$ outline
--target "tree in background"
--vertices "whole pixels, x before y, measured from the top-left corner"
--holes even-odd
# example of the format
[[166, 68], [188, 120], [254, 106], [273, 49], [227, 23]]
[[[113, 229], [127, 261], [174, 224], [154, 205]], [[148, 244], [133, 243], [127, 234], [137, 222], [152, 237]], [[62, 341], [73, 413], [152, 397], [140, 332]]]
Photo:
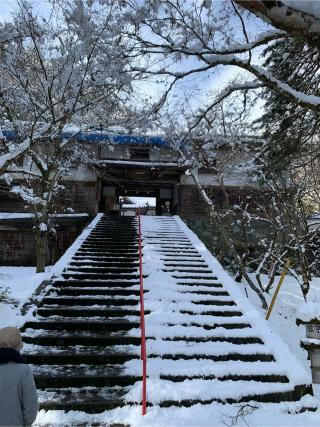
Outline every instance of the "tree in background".
[[0, 169], [3, 178], [11, 190], [22, 198], [26, 206], [34, 212], [35, 221], [34, 225], [37, 245], [37, 272], [43, 271], [45, 267], [45, 255], [48, 236], [51, 231], [50, 216], [54, 211], [63, 179], [84, 157], [89, 155], [88, 151], [76, 142], [76, 136], [80, 129], [95, 117], [101, 123], [101, 117], [104, 116], [104, 124], [109, 125], [117, 117], [118, 123], [126, 113], [128, 96], [131, 92], [132, 74], [129, 67], [131, 61], [129, 44], [119, 34], [120, 9], [111, 1], [98, 8], [81, 1], [74, 2], [62, 1], [52, 1], [52, 13], [48, 19], [37, 16], [28, 2], [21, 2], [13, 24], [19, 37], [12, 38], [4, 44], [0, 54], [0, 117], [2, 128], [11, 131], [13, 138], [9, 138], [5, 132], [2, 133], [0, 160]]
[[[150, 55], [157, 59], [156, 66], [154, 60], [149, 67], [137, 68], [150, 75], [166, 77], [168, 85], [157, 107], [161, 106], [168, 98], [173, 89], [182, 81], [196, 75], [213, 75], [219, 67], [231, 67], [240, 71], [244, 71], [245, 78], [240, 81], [234, 81], [224, 87], [216, 98], [208, 97], [206, 104], [202, 109], [203, 118], [218, 102], [236, 92], [246, 92], [263, 88], [267, 88], [275, 92], [288, 101], [318, 113], [320, 109], [320, 96], [312, 95], [302, 89], [298, 90], [291, 86], [288, 80], [279, 78], [269, 70], [261, 66], [257, 56], [262, 47], [266, 47], [274, 41], [293, 38], [291, 33], [265, 25], [262, 31], [257, 29], [256, 22], [252, 23], [252, 18], [233, 2], [228, 0], [218, 3], [212, 0], [200, 2], [196, 1], [186, 2], [180, 0], [170, 1], [165, 0], [149, 2], [130, 0], [124, 3], [128, 11], [127, 16], [132, 27], [125, 27], [124, 31], [136, 42], [137, 46], [144, 55]], [[313, 16], [314, 24], [320, 24], [320, 17]], [[313, 46], [307, 39], [308, 45]]]
[[[181, 129], [180, 139], [191, 142], [185, 160], [201, 196], [206, 203], [211, 217], [219, 228], [229, 254], [251, 286], [257, 293], [264, 308], [266, 304], [263, 294], [266, 288], [258, 280], [264, 265], [272, 259], [273, 266], [281, 267], [285, 255], [289, 253], [294, 256], [297, 270], [303, 277], [301, 286], [305, 297], [308, 291], [307, 266], [309, 259], [303, 241], [313, 240], [307, 231], [305, 204], [298, 201], [301, 196], [304, 200], [307, 193], [305, 185], [308, 173], [299, 182], [296, 178], [302, 170], [292, 173], [292, 158], [304, 153], [304, 159], [314, 160], [309, 149], [316, 147], [317, 126], [320, 109], [320, 98], [317, 87], [319, 33], [313, 30], [319, 23], [319, 16], [287, 5], [286, 1], [272, 2], [256, 1], [192, 2], [174, 1], [136, 2], [132, 0], [124, 3], [130, 10], [131, 27], [128, 35], [134, 40], [141, 52], [153, 59], [149, 67], [137, 68], [146, 75], [166, 79], [167, 85], [160, 100], [155, 104], [153, 112], [157, 112], [172, 100], [178, 85], [194, 76], [214, 77], [217, 70], [229, 67], [242, 71], [242, 77], [233, 78], [217, 91], [208, 91], [201, 101], [201, 106], [187, 118], [187, 129]], [[206, 164], [216, 168], [213, 146], [218, 143], [222, 136], [236, 149], [247, 153], [252, 159], [239, 167], [245, 173], [251, 173], [264, 199], [268, 201], [269, 212], [255, 212], [255, 217], [251, 214], [247, 200], [234, 206], [226, 204], [224, 212], [217, 212], [209, 194], [198, 178], [197, 170], [206, 158]], [[260, 144], [249, 146], [246, 140], [249, 128], [242, 126], [235, 130], [234, 121], [241, 121], [252, 102], [250, 94], [254, 94], [278, 101], [278, 106], [274, 108], [278, 117], [274, 122], [269, 116], [267, 134], [273, 134], [270, 142], [262, 138]], [[242, 257], [229, 230], [233, 223], [240, 225], [244, 242], [249, 242], [245, 235], [252, 225], [252, 219], [267, 222], [273, 231], [260, 247], [259, 262], [250, 269], [256, 272], [257, 281], [248, 276], [247, 271], [250, 250], [249, 243]], [[290, 165], [286, 176], [276, 175], [276, 169], [270, 170], [272, 156], [281, 168], [285, 159]], [[269, 23], [261, 30], [256, 26], [257, 20], [237, 5], [244, 7]], [[281, 182], [286, 184], [290, 183], [290, 194], [294, 201], [284, 198], [284, 193], [280, 191]], [[267, 62], [262, 66], [259, 57], [262, 47], [271, 53]], [[210, 135], [211, 141], [199, 139], [196, 134], [201, 128], [203, 134]], [[286, 125], [290, 120], [294, 122], [296, 133]], [[279, 144], [285, 133], [290, 133], [290, 137]], [[225, 217], [229, 217], [229, 227], [225, 227]], [[273, 262], [276, 255], [280, 260], [278, 264]], [[276, 219], [280, 211], [281, 225]], [[219, 169], [216, 175], [224, 177]], [[279, 149], [285, 154], [280, 158]]]
[[[264, 113], [259, 121], [261, 128], [269, 142], [269, 166], [275, 170], [282, 171], [287, 167], [299, 168], [317, 158], [319, 153], [320, 115], [316, 112], [287, 100], [270, 91], [263, 92], [264, 106]], [[320, 95], [320, 84], [318, 76], [320, 68], [320, 54], [318, 48], [308, 45], [304, 40], [296, 39], [289, 39], [276, 42], [264, 51], [265, 65], [268, 70], [279, 79], [286, 80], [294, 89], [316, 97]]]

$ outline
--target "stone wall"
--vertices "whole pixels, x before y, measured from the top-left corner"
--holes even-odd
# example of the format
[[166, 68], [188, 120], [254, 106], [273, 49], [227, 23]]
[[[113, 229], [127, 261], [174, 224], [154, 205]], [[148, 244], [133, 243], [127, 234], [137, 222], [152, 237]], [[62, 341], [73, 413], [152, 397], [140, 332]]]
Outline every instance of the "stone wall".
[[[31, 225], [22, 220], [21, 219], [18, 226], [8, 225], [0, 225], [0, 265], [21, 266], [36, 266], [36, 252], [35, 237]], [[82, 220], [73, 224], [71, 223], [60, 225], [57, 232], [57, 238], [53, 240], [49, 240], [48, 245], [46, 260], [47, 265], [52, 265], [60, 258], [81, 232], [87, 221]]]

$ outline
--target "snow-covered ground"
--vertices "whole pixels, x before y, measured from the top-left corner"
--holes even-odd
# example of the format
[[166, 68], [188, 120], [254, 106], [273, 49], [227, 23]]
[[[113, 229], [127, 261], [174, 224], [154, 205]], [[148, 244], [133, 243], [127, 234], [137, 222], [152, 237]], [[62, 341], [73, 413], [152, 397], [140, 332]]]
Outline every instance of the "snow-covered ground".
[[28, 300], [39, 285], [50, 276], [50, 269], [49, 267], [45, 273], [36, 274], [36, 267], [20, 267], [0, 266], [0, 288], [9, 288], [9, 304], [0, 304], [0, 327], [9, 326], [20, 326], [23, 322], [20, 310], [24, 303]]
[[[99, 220], [103, 214], [98, 214], [94, 219], [83, 231], [54, 266], [50, 266], [46, 268], [46, 272], [36, 274], [36, 267], [24, 267], [0, 266], [0, 289], [9, 288], [9, 304], [0, 304], [0, 327], [7, 326], [20, 326], [26, 321], [26, 317], [22, 317], [20, 309], [26, 303], [37, 288], [44, 280], [49, 280], [52, 275], [59, 275], [68, 263], [73, 255], [83, 242]], [[27, 313], [27, 317], [33, 314]]]
[[[307, 352], [300, 347], [300, 340], [306, 336], [305, 328], [304, 324], [298, 327], [296, 324], [296, 320], [299, 309], [305, 303], [298, 282], [291, 276], [287, 276], [283, 283], [274, 307], [270, 317], [269, 322], [273, 330], [279, 334], [286, 343], [290, 349], [306, 368], [310, 370], [310, 361], [307, 360]], [[308, 300], [315, 301], [320, 305], [320, 278], [314, 278], [308, 296]], [[259, 300], [248, 285], [242, 282], [242, 290], [245, 296], [245, 288], [251, 301], [261, 313], [262, 317], [265, 314], [260, 305]], [[269, 295], [265, 295], [269, 304], [270, 303], [275, 287], [278, 283], [280, 277], [276, 277], [275, 283]], [[262, 275], [262, 282], [268, 283], [267, 276]]]
[[[312, 412], [296, 413], [304, 406], [314, 405], [314, 400], [307, 396], [297, 403], [265, 404], [258, 404], [254, 403], [240, 409], [240, 405], [222, 405], [215, 403], [207, 405], [196, 405], [189, 408], [161, 408], [157, 407], [149, 408], [146, 417], [141, 417], [141, 406], [120, 408], [100, 414], [92, 415], [74, 411], [67, 413], [60, 411], [40, 411], [35, 425], [42, 426], [90, 425], [95, 422], [105, 426], [111, 423], [121, 423], [136, 426], [182, 426], [189, 427], [234, 425], [239, 426], [249, 425], [253, 427], [272, 426], [299, 426], [314, 427], [320, 425], [320, 411]], [[84, 232], [77, 240], [57, 266], [40, 275], [36, 275], [34, 267], [0, 267], [0, 287], [8, 287], [12, 290], [10, 297], [15, 301], [9, 305], [0, 304], [0, 326], [21, 324], [20, 308], [43, 280], [49, 278], [52, 272], [58, 273], [66, 263], [88, 232]], [[288, 276], [284, 282], [269, 322], [273, 330], [278, 333], [288, 346], [293, 354], [299, 359], [306, 369], [310, 369], [309, 363], [306, 352], [300, 348], [300, 339], [306, 335], [304, 326], [297, 327], [295, 322], [297, 311], [303, 300], [300, 289], [296, 281]], [[264, 313], [260, 307], [256, 295], [251, 292], [250, 288], [244, 284], [237, 285], [240, 292], [253, 303], [264, 317]], [[320, 277], [313, 280], [309, 298], [320, 303]], [[316, 388], [316, 395], [319, 395]]]

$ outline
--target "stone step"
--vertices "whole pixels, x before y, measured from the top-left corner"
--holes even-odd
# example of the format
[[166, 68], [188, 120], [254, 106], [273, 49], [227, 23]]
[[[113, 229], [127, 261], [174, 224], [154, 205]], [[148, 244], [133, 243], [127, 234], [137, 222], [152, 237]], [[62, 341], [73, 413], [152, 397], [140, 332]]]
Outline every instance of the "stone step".
[[[263, 386], [269, 385], [268, 390], [265, 392], [259, 390], [259, 385], [263, 383], [252, 381], [246, 382], [239, 382], [234, 385], [248, 390], [248, 392], [238, 397], [232, 397], [235, 395], [230, 390], [222, 392], [220, 396], [212, 398], [201, 399], [197, 398], [192, 399], [164, 400], [159, 403], [159, 408], [182, 407], [190, 407], [194, 405], [209, 405], [215, 402], [225, 404], [238, 404], [239, 407], [241, 403], [248, 402], [254, 402], [277, 403], [288, 401], [298, 401], [302, 396], [310, 391], [310, 387], [303, 386], [303, 387], [298, 386], [294, 388], [288, 384], [282, 382], [278, 383], [271, 382], [273, 383], [264, 382]], [[285, 390], [277, 391], [275, 385], [281, 386], [280, 388]], [[213, 385], [215, 380], [209, 380]], [[253, 391], [249, 392], [248, 387]], [[169, 386], [167, 382], [165, 386]], [[225, 383], [221, 383], [222, 387]], [[256, 391], [252, 390], [253, 387]], [[264, 390], [267, 387], [263, 387]]]
[[107, 249], [111, 249], [117, 251], [127, 250], [131, 251], [138, 250], [138, 245], [133, 243], [125, 244], [118, 242], [107, 242], [109, 243], [101, 242], [85, 242], [81, 245], [81, 249], [86, 248], [90, 248]]
[[183, 279], [203, 280], [207, 281], [211, 280], [214, 281], [218, 280], [217, 277], [212, 275], [212, 272], [208, 273], [208, 274], [200, 272], [199, 273], [189, 274], [182, 274], [176, 275], [178, 274], [172, 275], [173, 278], [182, 280]]
[[[222, 323], [216, 322], [218, 323], [210, 324], [200, 323], [192, 321], [191, 321], [187, 323], [182, 323], [181, 326], [190, 326], [201, 327], [206, 330], [213, 330], [217, 328], [222, 328], [230, 330], [233, 329], [240, 329], [251, 328], [251, 324], [243, 322]], [[170, 322], [169, 325], [173, 325]]]
[[201, 274], [205, 273], [212, 274], [212, 271], [206, 267], [200, 266], [192, 268], [191, 266], [186, 267], [188, 266], [180, 267], [176, 266], [175, 268], [168, 268], [162, 269], [162, 271], [167, 272], [173, 272], [192, 273], [201, 273]]
[[109, 260], [111, 261], [91, 260], [87, 260], [83, 259], [85, 260], [74, 260], [69, 263], [68, 266], [74, 266], [78, 267], [87, 266], [91, 266], [96, 267], [94, 266], [105, 267], [124, 267], [139, 268], [139, 263], [135, 261], [131, 262], [125, 261], [115, 261]]
[[136, 245], [138, 242], [138, 235], [128, 235], [124, 237], [118, 234], [113, 235], [115, 236], [105, 234], [105, 233], [100, 234], [102, 235], [95, 234], [97, 235], [89, 235], [91, 236], [82, 243], [94, 244], [98, 243], [105, 244], [121, 244], [124, 246]]
[[92, 365], [86, 366], [69, 365], [65, 366], [45, 366], [42, 365], [33, 367], [34, 376], [37, 388], [39, 389], [58, 388], [66, 388], [72, 384], [72, 387], [111, 387], [118, 386], [125, 387], [133, 384], [137, 381], [141, 380], [140, 376], [129, 375], [124, 373], [124, 368], [120, 365], [100, 365], [96, 366]]
[[114, 259], [118, 259], [121, 257], [134, 259], [138, 260], [139, 258], [139, 253], [135, 251], [130, 251], [126, 252], [126, 251], [121, 252], [117, 251], [97, 250], [95, 249], [93, 250], [86, 248], [82, 249], [80, 249], [76, 252], [75, 256], [79, 255], [81, 256], [86, 255], [86, 259], [90, 256], [102, 257], [106, 257]]
[[170, 232], [166, 233], [157, 233], [156, 235], [152, 235], [148, 234], [149, 233], [144, 234], [144, 238], [148, 240], [159, 240], [186, 241], [190, 242], [189, 238], [187, 237], [182, 233], [172, 232], [173, 233]]
[[137, 230], [133, 230], [121, 231], [113, 230], [111, 231], [107, 229], [103, 230], [99, 230], [93, 230], [87, 238], [86, 240], [89, 239], [98, 237], [112, 239], [116, 239], [117, 235], [121, 237], [120, 241], [125, 240], [137, 240], [138, 236], [138, 234]]
[[190, 255], [190, 254], [194, 255], [199, 253], [198, 252], [194, 250], [190, 250], [184, 249], [179, 250], [163, 249], [158, 249], [153, 251], [156, 252], [164, 254], [171, 254], [169, 255], [178, 254], [185, 254]]
[[110, 218], [106, 220], [99, 221], [95, 228], [103, 226], [105, 226], [109, 229], [115, 229], [113, 228], [123, 229], [125, 230], [129, 228], [137, 227], [138, 223], [138, 220], [126, 221], [123, 216], [122, 220], [120, 217], [114, 220]]
[[114, 256], [120, 254], [127, 255], [125, 254], [131, 255], [138, 253], [138, 247], [137, 249], [125, 248], [121, 249], [119, 248], [115, 249], [109, 248], [100, 248], [95, 245], [91, 246], [93, 247], [88, 247], [82, 246], [79, 249], [76, 253], [104, 253], [104, 252], [108, 253], [112, 253]]
[[[251, 362], [253, 363], [226, 361], [218, 362], [207, 360], [202, 360], [200, 365], [196, 359], [191, 362], [188, 360], [163, 360], [160, 357], [156, 358], [148, 358], [148, 373], [153, 379], [159, 375], [161, 376], [183, 377], [188, 378], [200, 376], [211, 376], [217, 378], [223, 378], [229, 375], [236, 377], [240, 375], [251, 376], [257, 375], [266, 376], [270, 376], [275, 375], [279, 377], [286, 377], [286, 370], [274, 362]], [[126, 362], [126, 368], [133, 374], [138, 375], [141, 371], [141, 364], [139, 360], [133, 358], [133, 360]], [[193, 366], [198, 365], [198, 369], [196, 372]]]
[[[212, 280], [212, 278], [210, 278], [211, 280], [209, 281], [205, 280], [197, 281], [188, 281], [190, 282], [185, 281], [177, 282], [177, 285], [182, 286], [196, 286], [194, 287], [200, 286], [213, 287], [217, 288], [221, 288], [223, 287], [222, 284], [218, 283], [214, 281], [210, 281]], [[198, 280], [198, 278], [194, 277], [191, 278], [194, 279]], [[188, 279], [188, 277], [183, 277], [183, 279]], [[182, 279], [180, 276], [179, 279]], [[215, 277], [213, 280], [216, 280]]]
[[115, 230], [125, 231], [130, 230], [136, 230], [138, 227], [138, 221], [134, 222], [128, 223], [130, 222], [124, 223], [126, 222], [99, 222], [94, 229], [95, 230], [101, 228], [105, 228], [110, 231]]
[[58, 280], [54, 282], [54, 287], [77, 287], [81, 288], [81, 287], [85, 288], [92, 287], [97, 288], [101, 287], [120, 288], [128, 288], [139, 285], [139, 281], [137, 279], [125, 280], [120, 280], [117, 276], [118, 280], [87, 280], [89, 279], [81, 280], [77, 279], [71, 280], [72, 279], [66, 280]]
[[174, 240], [176, 239], [189, 240], [185, 235], [184, 233], [180, 233], [176, 231], [171, 231], [173, 232], [163, 233], [157, 233], [151, 234], [147, 232], [146, 231], [143, 235], [143, 238], [146, 240], [150, 240], [150, 241], [154, 240], [165, 239], [163, 240], [170, 239]]
[[188, 250], [193, 248], [193, 245], [191, 245], [184, 243], [179, 245], [179, 244], [172, 243], [168, 242], [169, 243], [152, 243], [153, 245], [157, 245], [158, 249], [180, 249], [186, 249]]
[[195, 315], [207, 315], [221, 317], [239, 317], [243, 316], [243, 313], [239, 311], [231, 310], [218, 311], [216, 310], [203, 310], [199, 312], [194, 312], [190, 310], [180, 310], [179, 312], [182, 314], [186, 314], [191, 316]]
[[206, 290], [190, 290], [186, 291], [180, 290], [179, 292], [184, 294], [201, 295], [220, 296], [229, 296], [228, 292], [223, 290], [218, 291]]
[[193, 261], [185, 262], [180, 262], [178, 261], [174, 263], [170, 261], [168, 264], [168, 262], [164, 262], [164, 265], [167, 267], [190, 267], [197, 268], [195, 267], [204, 268], [209, 268], [207, 264], [206, 265], [204, 261], [199, 261], [201, 260], [194, 262]]
[[141, 338], [137, 336], [137, 337], [128, 335], [124, 332], [114, 332], [106, 334], [93, 333], [91, 330], [90, 333], [78, 332], [55, 331], [54, 334], [42, 330], [38, 331], [39, 335], [34, 334], [30, 335], [30, 329], [27, 329], [23, 335], [23, 340], [25, 343], [43, 346], [70, 346], [74, 345], [91, 346], [104, 346], [102, 347], [120, 345], [133, 345], [140, 346]]
[[62, 273], [62, 277], [66, 279], [70, 279], [79, 280], [83, 279], [86, 280], [108, 280], [106, 279], [117, 281], [122, 280], [139, 279], [139, 274], [133, 274], [135, 273], [129, 274], [121, 273], [117, 274], [109, 273], [78, 273], [75, 271], [71, 272], [68, 272]]
[[[108, 243], [112, 244], [119, 243], [119, 236], [118, 238], [114, 237], [114, 238], [109, 237], [105, 237], [101, 236], [102, 237], [90, 237], [85, 240], [86, 243], [95, 244], [97, 243], [110, 244]], [[136, 245], [137, 243], [137, 238], [135, 238], [125, 239], [121, 238], [121, 244], [124, 246]]]
[[179, 241], [184, 242], [191, 243], [189, 239], [184, 237], [183, 235], [178, 235], [175, 233], [171, 233], [164, 235], [158, 235], [154, 237], [146, 234], [144, 233], [142, 237], [144, 241], [148, 241], [149, 243], [154, 244], [155, 242], [164, 241], [171, 241], [175, 242], [176, 241], [181, 242]]
[[137, 228], [138, 224], [137, 220], [130, 221], [118, 220], [112, 221], [110, 217], [108, 220], [103, 220], [99, 221], [95, 228], [100, 227], [105, 227], [111, 230], [115, 228], [125, 230], [132, 228]]
[[122, 233], [117, 231], [110, 233], [112, 232], [104, 231], [95, 231], [90, 234], [85, 241], [89, 240], [96, 241], [100, 241], [100, 239], [106, 239], [106, 241], [116, 242], [120, 242], [124, 244], [132, 243], [138, 241], [138, 234], [136, 231], [127, 233]]
[[83, 411], [87, 413], [97, 413], [127, 405], [124, 396], [128, 391], [125, 387], [119, 389], [119, 387], [108, 388], [85, 389], [77, 391], [72, 390], [72, 388], [68, 389], [58, 389], [50, 388], [46, 389], [43, 401], [40, 400], [40, 409], [48, 410]]
[[[273, 354], [246, 354], [233, 352], [219, 355], [205, 354], [198, 354], [194, 355], [184, 354], [165, 354], [161, 355], [162, 359], [167, 360], [180, 360], [178, 359], [189, 360], [193, 359], [202, 360], [200, 359], [210, 360], [218, 362], [223, 361], [232, 361], [251, 362], [255, 362], [259, 361], [264, 362], [274, 362], [275, 360]], [[159, 355], [151, 353], [147, 358], [155, 357], [159, 357]]]
[[[67, 288], [62, 288], [57, 291], [57, 295], [63, 295], [83, 296], [87, 295], [100, 296], [104, 298], [107, 296], [113, 297], [124, 296], [140, 296], [140, 290], [120, 289], [112, 289], [104, 288], [106, 289], [101, 288], [97, 289], [87, 288], [72, 288], [65, 287]], [[144, 290], [144, 294], [149, 291]]]
[[132, 263], [136, 262], [139, 258], [138, 254], [128, 255], [115, 256], [111, 254], [101, 254], [97, 255], [87, 254], [81, 254], [73, 256], [72, 260], [74, 261], [83, 260], [90, 260], [97, 261], [101, 260], [101, 262], [110, 262], [108, 261], [123, 262]]
[[94, 231], [101, 230], [105, 230], [108, 232], [118, 231], [124, 233], [133, 231], [137, 231], [138, 227], [138, 223], [125, 224], [121, 224], [113, 223], [114, 224], [106, 223], [100, 223], [92, 230]]
[[230, 381], [245, 381], [268, 382], [274, 382], [287, 383], [290, 381], [286, 375], [260, 374], [239, 375], [233, 374], [226, 375], [222, 376], [209, 375], [203, 374], [205, 375], [193, 375], [189, 376], [185, 375], [160, 375], [160, 379], [167, 380], [174, 382], [182, 382], [188, 380], [196, 379], [207, 380]]
[[101, 305], [120, 306], [124, 305], [125, 307], [130, 305], [135, 306], [139, 304], [139, 298], [119, 298], [119, 296], [113, 298], [109, 296], [107, 298], [101, 294], [99, 298], [95, 297], [89, 298], [83, 297], [79, 298], [63, 297], [47, 297], [43, 298], [41, 305], [57, 305], [84, 306]]
[[57, 321], [53, 320], [30, 321], [26, 322], [24, 326], [21, 330], [23, 332], [27, 329], [62, 331], [66, 330], [69, 331], [112, 331], [119, 330], [126, 331], [139, 328], [140, 324], [139, 319], [137, 321], [129, 320], [122, 318], [116, 318], [116, 319], [94, 320], [79, 320], [65, 319]]
[[177, 336], [175, 337], [163, 337], [162, 340], [165, 341], [181, 341], [198, 343], [209, 342], [225, 342], [234, 344], [238, 345], [251, 344], [263, 344], [262, 340], [257, 337], [234, 337], [224, 336], [226, 337], [218, 336], [210, 336], [204, 337], [200, 336], [196, 337], [192, 336]]
[[69, 273], [74, 272], [78, 272], [99, 273], [115, 273], [119, 274], [124, 273], [133, 273], [137, 272], [137, 267], [133, 267], [113, 266], [106, 266], [106, 267], [98, 265], [96, 266], [90, 266], [86, 265], [80, 266], [76, 265], [78, 266], [68, 266], [65, 272]]
[[34, 351], [23, 352], [23, 356], [27, 359], [28, 363], [38, 365], [80, 365], [84, 364], [93, 365], [122, 364], [135, 358], [140, 359], [139, 350], [139, 346], [138, 345], [136, 354], [131, 354], [126, 351], [121, 351], [117, 350], [117, 347], [111, 347], [101, 348], [101, 346], [96, 347], [92, 346], [86, 347], [82, 346], [72, 347], [66, 347], [34, 346]]
[[112, 232], [104, 231], [96, 231], [91, 233], [88, 237], [88, 238], [97, 240], [98, 239], [102, 238], [104, 239], [108, 239], [114, 241], [123, 241], [124, 243], [128, 242], [137, 241], [138, 237], [138, 236], [137, 232], [123, 233], [117, 232], [117, 231], [110, 233]]
[[[51, 306], [49, 307], [41, 307], [37, 309], [37, 313], [39, 316], [46, 317], [56, 316], [67, 317], [79, 317], [83, 318], [94, 317], [104, 317], [108, 318], [113, 317], [138, 316], [140, 316], [140, 310], [136, 309], [114, 308], [109, 307], [85, 308], [83, 307], [75, 308], [60, 306], [55, 307]], [[145, 310], [145, 314], [149, 314], [150, 311]]]
[[152, 245], [164, 245], [168, 244], [179, 245], [193, 246], [189, 239], [184, 239], [174, 238], [174, 236], [171, 240], [169, 237], [163, 238], [159, 238], [157, 237], [153, 239], [147, 238], [142, 239], [145, 241], [146, 241]]
[[198, 305], [207, 305], [224, 306], [234, 306], [236, 305], [234, 301], [230, 300], [200, 300], [196, 301], [191, 301], [193, 304]]
[[[110, 376], [114, 376], [116, 374], [123, 376], [127, 375], [125, 367], [122, 365], [111, 364], [91, 365], [80, 365], [68, 364], [66, 365], [31, 365], [31, 367], [35, 377], [39, 378], [42, 377], [49, 377], [49, 371], [54, 376], [65, 377], [75, 375], [78, 377], [91, 376], [96, 376], [96, 377], [105, 375], [107, 372]], [[134, 358], [130, 363], [138, 362], [140, 367], [139, 361]], [[136, 373], [133, 377], [139, 377]], [[140, 373], [140, 369], [138, 369], [138, 373]]]
[[95, 230], [101, 228], [106, 228], [107, 230], [111, 230], [111, 231], [116, 229], [117, 230], [124, 231], [132, 229], [137, 229], [138, 223], [138, 221], [134, 222], [124, 222], [126, 221], [120, 222], [113, 222], [107, 221], [105, 222], [99, 222], [94, 229]]
[[155, 238], [153, 239], [145, 237], [147, 236], [142, 236], [142, 240], [153, 246], [159, 245], [163, 245], [167, 246], [176, 245], [180, 246], [180, 245], [184, 246], [185, 245], [189, 247], [193, 247], [194, 248], [192, 244], [189, 239], [184, 239], [177, 237], [176, 239], [175, 237], [169, 238], [170, 237], [164, 238]]
[[192, 261], [200, 261], [202, 257], [199, 255], [194, 254], [190, 255], [187, 254], [183, 255], [175, 254], [177, 255], [167, 255], [163, 254], [165, 255], [160, 256], [160, 259], [164, 261], [171, 261], [175, 262], [180, 260], [185, 261], [191, 260]]

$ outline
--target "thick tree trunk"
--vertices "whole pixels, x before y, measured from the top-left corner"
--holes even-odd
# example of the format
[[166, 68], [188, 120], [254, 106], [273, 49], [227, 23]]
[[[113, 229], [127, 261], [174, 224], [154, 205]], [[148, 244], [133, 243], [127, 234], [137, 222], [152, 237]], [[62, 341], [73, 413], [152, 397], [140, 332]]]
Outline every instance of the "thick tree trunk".
[[37, 232], [36, 237], [36, 273], [40, 273], [45, 271], [46, 261], [47, 238], [47, 233]]

